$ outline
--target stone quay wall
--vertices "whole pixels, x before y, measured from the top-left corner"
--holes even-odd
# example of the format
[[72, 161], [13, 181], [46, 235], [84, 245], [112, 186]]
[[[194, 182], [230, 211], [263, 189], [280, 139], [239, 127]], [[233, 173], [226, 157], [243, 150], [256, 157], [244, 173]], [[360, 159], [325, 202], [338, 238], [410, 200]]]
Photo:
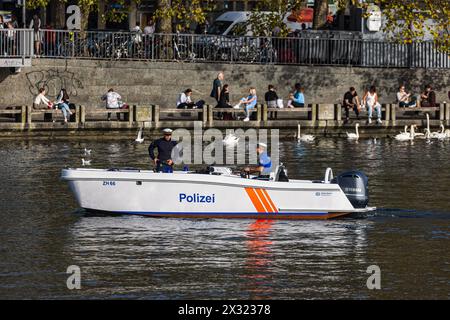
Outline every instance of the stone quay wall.
[[194, 100], [204, 99], [208, 104], [214, 104], [213, 99], [209, 97], [213, 80], [219, 71], [225, 71], [225, 82], [230, 85], [230, 96], [233, 104], [247, 94], [250, 86], [256, 87], [260, 102], [263, 102], [268, 83], [277, 86], [278, 95], [285, 100], [297, 81], [305, 88], [306, 103], [340, 103], [344, 94], [350, 86], [354, 86], [361, 97], [365, 88], [376, 84], [381, 103], [393, 103], [399, 84], [405, 84], [408, 90], [418, 94], [426, 84], [431, 83], [435, 89], [438, 102], [449, 101], [447, 93], [450, 89], [450, 70], [446, 69], [359, 68], [351, 67], [272, 65], [258, 65], [133, 61], [112, 61], [64, 59], [33, 59], [32, 67], [24, 68], [16, 75], [6, 68], [0, 68], [0, 107], [27, 105], [31, 104], [40, 87], [46, 87], [50, 98], [54, 100], [61, 87], [66, 88], [73, 103], [91, 108], [104, 106], [99, 97], [111, 88], [120, 93], [125, 102], [145, 105], [157, 104], [164, 108], [174, 108], [178, 94], [188, 88], [192, 88]]

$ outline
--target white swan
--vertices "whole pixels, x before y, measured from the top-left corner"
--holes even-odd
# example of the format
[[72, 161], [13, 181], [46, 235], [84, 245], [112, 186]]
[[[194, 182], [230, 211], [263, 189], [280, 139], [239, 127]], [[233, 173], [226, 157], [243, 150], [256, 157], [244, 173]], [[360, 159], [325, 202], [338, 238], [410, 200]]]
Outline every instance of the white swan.
[[90, 149], [84, 148], [84, 155], [90, 155], [92, 151], [92, 149]]
[[80, 159], [82, 160], [82, 166], [87, 166], [91, 165], [91, 160], [85, 160], [84, 158]]
[[450, 129], [446, 129], [444, 133], [445, 133], [447, 138], [450, 138]]
[[404, 130], [406, 131], [399, 134], [397, 134], [394, 138], [399, 141], [406, 141], [413, 140], [415, 135], [414, 129], [414, 125], [411, 125], [410, 133], [409, 131], [408, 133], [406, 129]]
[[430, 133], [430, 138], [432, 138], [442, 140], [446, 138], [447, 138], [447, 136], [445, 132], [445, 128], [443, 124], [441, 123], [440, 125], [441, 131], [433, 132]]
[[143, 143], [144, 141], [143, 132], [143, 128], [141, 127], [139, 131], [135, 140], [136, 143]]
[[359, 139], [359, 130], [358, 132], [359, 123], [356, 123], [355, 125], [355, 129], [356, 133], [350, 133], [346, 132], [347, 136], [347, 139]]
[[240, 138], [236, 137], [234, 134], [230, 133], [231, 134], [226, 135], [224, 139], [223, 140], [224, 145], [227, 146], [235, 146], [238, 142]]
[[313, 142], [315, 138], [315, 136], [311, 135], [301, 135], [301, 126], [299, 123], [298, 126], [297, 139], [298, 141], [309, 142]]

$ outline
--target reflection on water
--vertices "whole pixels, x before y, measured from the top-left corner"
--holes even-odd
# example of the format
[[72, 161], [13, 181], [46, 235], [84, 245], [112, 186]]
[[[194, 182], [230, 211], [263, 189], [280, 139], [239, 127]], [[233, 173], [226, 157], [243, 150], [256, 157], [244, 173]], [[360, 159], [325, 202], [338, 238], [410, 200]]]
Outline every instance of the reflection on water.
[[[295, 141], [282, 141], [280, 154], [291, 178], [321, 179], [327, 166], [331, 166], [336, 174], [345, 170], [357, 168], [366, 172], [369, 177], [371, 204], [380, 208], [377, 212], [355, 218], [324, 221], [219, 220], [164, 219], [122, 216], [91, 216], [78, 209], [66, 185], [59, 180], [60, 169], [65, 166], [78, 166], [85, 147], [93, 149], [91, 158], [94, 167], [129, 166], [148, 168], [147, 145], [136, 145], [126, 142], [61, 141], [53, 142], [0, 142], [1, 203], [0, 228], [0, 298], [106, 298], [169, 299], [192, 298], [234, 299], [353, 298], [449, 298], [450, 275], [448, 245], [450, 236], [450, 208], [446, 189], [450, 184], [450, 142], [436, 142], [431, 144], [421, 141], [402, 143], [385, 139], [350, 142], [345, 139], [320, 139], [311, 144], [300, 144]], [[66, 288], [66, 270], [69, 265], [79, 265], [82, 272], [82, 290], [72, 292]], [[380, 266], [382, 274], [382, 290], [373, 291], [366, 289], [367, 267], [373, 264]]]

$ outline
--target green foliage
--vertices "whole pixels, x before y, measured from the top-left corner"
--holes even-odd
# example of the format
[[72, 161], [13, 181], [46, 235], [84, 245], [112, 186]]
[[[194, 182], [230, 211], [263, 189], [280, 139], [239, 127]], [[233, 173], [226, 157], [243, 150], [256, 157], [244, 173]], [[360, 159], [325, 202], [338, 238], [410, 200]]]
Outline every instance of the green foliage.
[[283, 37], [287, 35], [289, 31], [286, 25], [283, 21], [284, 18], [287, 13], [306, 6], [306, 0], [260, 0], [258, 4], [251, 14], [249, 18], [248, 24], [254, 36], [270, 36], [275, 29], [279, 31], [277, 35]]
[[[77, 5], [79, 6], [83, 16], [88, 16], [92, 12], [96, 12], [100, 3], [104, 3], [106, 5], [114, 3], [115, 4], [119, 4], [123, 7], [121, 9], [113, 8], [108, 8], [102, 16], [105, 21], [120, 22], [128, 17], [128, 13], [130, 6], [129, 4], [130, 0], [105, 0], [101, 1], [97, 0], [77, 0]], [[28, 9], [35, 9], [48, 6], [52, 0], [27, 0], [26, 4]], [[67, 3], [67, 0], [53, 0], [61, 2]], [[138, 4], [139, 4], [141, 0], [133, 0]], [[87, 19], [82, 20], [87, 26]]]
[[[450, 54], [450, 2], [447, 0], [423, 0], [419, 1], [405, 0], [380, 0], [376, 2], [383, 10], [383, 14], [387, 20], [385, 31], [389, 33], [392, 39], [399, 42], [408, 43], [423, 40], [424, 36], [427, 32], [433, 36], [435, 42], [439, 49]], [[427, 22], [428, 18], [434, 20], [433, 25]]]
[[[381, 7], [383, 18], [386, 19], [384, 30], [388, 35], [391, 40], [405, 44], [423, 40], [426, 33], [432, 34], [435, 43], [441, 51], [450, 54], [450, 0], [444, 0], [376, 0], [371, 2]], [[357, 6], [367, 10], [369, 3], [361, 3], [357, 0], [337, 0], [338, 8], [342, 10], [346, 8], [346, 6], [351, 5]], [[433, 18], [433, 25], [426, 21]], [[369, 15], [366, 10], [363, 16], [368, 17]]]
[[195, 24], [203, 24], [206, 22], [207, 14], [214, 9], [214, 1], [210, 0], [172, 0], [170, 5], [161, 6], [155, 11], [154, 18], [157, 19], [164, 19], [169, 20], [175, 22], [176, 27], [178, 31], [191, 28]]

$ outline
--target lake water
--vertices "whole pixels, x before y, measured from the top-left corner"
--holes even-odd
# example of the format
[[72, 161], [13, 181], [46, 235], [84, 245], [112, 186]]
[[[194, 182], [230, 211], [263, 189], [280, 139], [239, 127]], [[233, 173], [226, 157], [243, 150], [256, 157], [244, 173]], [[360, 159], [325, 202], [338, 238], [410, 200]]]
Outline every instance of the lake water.
[[[326, 221], [204, 220], [150, 218], [131, 216], [100, 217], [88, 215], [78, 208], [66, 184], [59, 180], [60, 170], [65, 166], [80, 166], [83, 147], [93, 148], [92, 167], [130, 166], [148, 168], [147, 143], [135, 146], [127, 141], [24, 141], [0, 141], [0, 298], [60, 298], [211, 299], [399, 299], [410, 298], [429, 299], [450, 298], [450, 141], [428, 143], [424, 141], [399, 142], [388, 139], [350, 141], [324, 138], [310, 144], [299, 144], [291, 140], [281, 142], [280, 154], [291, 178], [321, 179], [328, 165], [337, 173], [350, 169], [361, 169], [369, 176], [370, 204], [379, 208], [376, 212], [361, 217]], [[81, 290], [69, 290], [66, 286], [66, 268], [74, 264], [81, 268]], [[381, 271], [381, 290], [369, 290], [365, 282], [370, 275], [365, 270], [371, 265], [378, 265]]]

